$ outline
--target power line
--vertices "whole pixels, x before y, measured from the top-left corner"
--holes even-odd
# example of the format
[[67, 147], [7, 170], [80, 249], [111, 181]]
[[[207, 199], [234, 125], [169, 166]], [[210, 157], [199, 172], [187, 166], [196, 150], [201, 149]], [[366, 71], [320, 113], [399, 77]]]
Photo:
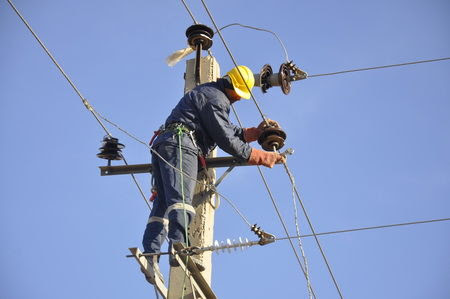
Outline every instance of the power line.
[[15, 12], [26, 26], [52, 61], [66, 79], [71, 86], [80, 98], [85, 106], [93, 115], [97, 121], [101, 126], [108, 136], [112, 136], [99, 118], [97, 114], [98, 114], [95, 110], [90, 104], [87, 99], [85, 99], [79, 90], [72, 81], [59, 64], [41, 40], [34, 31], [29, 24], [11, 1], [7, 0], [7, 1]]
[[291, 182], [293, 190], [300, 204], [308, 224], [311, 230], [313, 236], [320, 251], [326, 265], [329, 273], [338, 292], [341, 298], [342, 299], [343, 297], [342, 293], [336, 280], [330, 265], [322, 247], [316, 233], [305, 207], [297, 189], [294, 181], [293, 176], [287, 164], [287, 161], [284, 161], [283, 165], [284, 165], [287, 174]]
[[[97, 112], [87, 100], [83, 96], [80, 91], [73, 82], [44, 44], [34, 31], [29, 24], [18, 10], [10, 0], [7, 0], [10, 5], [35, 38], [65, 78], [72, 87], [77, 94], [81, 99], [84, 105], [93, 115], [97, 121], [106, 133], [108, 136], [112, 136], [99, 118], [103, 118], [101, 114]], [[144, 200], [151, 211], [150, 206], [134, 174], [131, 174], [132, 178]], [[123, 155], [121, 155], [125, 164], [128, 165]]]
[[439, 61], [450, 60], [450, 57], [446, 57], [444, 58], [440, 58], [427, 60], [423, 60], [410, 62], [395, 64], [387, 65], [372, 67], [363, 68], [347, 70], [329, 73], [318, 74], [310, 75], [306, 76], [309, 78], [335, 75], [339, 74], [355, 72], [371, 70], [387, 68], [403, 66], [415, 64], [426, 63]]
[[195, 18], [190, 9], [186, 3], [185, 0], [181, 0], [185, 8], [195, 24], [199, 24], [198, 23]]
[[[222, 35], [222, 34], [213, 17], [211, 13], [204, 0], [201, 0], [202, 3], [205, 9], [215, 28], [217, 32], [233, 63], [237, 69], [241, 77], [244, 78], [233, 55], [226, 42]], [[269, 125], [269, 124], [258, 103], [251, 89], [248, 85], [246, 81], [247, 80], [243, 80], [247, 89], [250, 93], [251, 97], [257, 108], [263, 120]]]
[[[316, 235], [327, 235], [345, 233], [350, 232], [379, 229], [395, 227], [421, 224], [437, 222], [449, 221], [450, 219], [450, 218], [443, 218], [439, 219], [436, 219], [420, 221], [401, 223], [384, 225], [367, 227], [356, 228], [343, 230], [332, 231], [328, 232], [316, 233]], [[305, 235], [284, 237], [280, 238], [276, 238], [277, 242], [279, 240], [283, 240], [295, 238], [303, 238], [315, 236], [311, 234], [307, 234]]]

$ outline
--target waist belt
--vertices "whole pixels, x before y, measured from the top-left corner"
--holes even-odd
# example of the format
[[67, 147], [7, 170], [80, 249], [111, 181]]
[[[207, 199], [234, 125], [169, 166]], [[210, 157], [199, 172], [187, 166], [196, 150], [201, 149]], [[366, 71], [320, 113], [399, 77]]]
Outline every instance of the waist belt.
[[181, 132], [189, 134], [193, 134], [194, 132], [194, 130], [192, 130], [187, 126], [182, 123], [172, 123], [170, 124], [162, 130], [161, 130], [160, 134], [166, 133], [167, 132], [171, 132], [179, 130], [181, 130]]
[[167, 126], [163, 128], [161, 128], [157, 131], [154, 132], [154, 136], [150, 139], [149, 145], [151, 146], [153, 142], [156, 137], [167, 132], [176, 132], [179, 130], [183, 133], [188, 134], [193, 143], [196, 148], [198, 148], [194, 135], [195, 131], [190, 129], [189, 127], [182, 123], [172, 123]]

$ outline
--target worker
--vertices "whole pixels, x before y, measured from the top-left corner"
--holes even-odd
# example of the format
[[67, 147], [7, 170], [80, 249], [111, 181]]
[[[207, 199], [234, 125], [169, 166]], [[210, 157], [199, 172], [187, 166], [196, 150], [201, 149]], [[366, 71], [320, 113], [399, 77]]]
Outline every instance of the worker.
[[[284, 157], [277, 152], [268, 152], [250, 147], [249, 143], [258, 139], [266, 125], [279, 126], [276, 121], [266, 119], [257, 127], [243, 129], [231, 123], [229, 119], [230, 106], [242, 98], [249, 99], [251, 95], [250, 91], [254, 85], [254, 76], [251, 70], [245, 66], [238, 66], [229, 71], [226, 76], [216, 81], [199, 85], [184, 95], [168, 117], [152, 145], [152, 173], [157, 193], [143, 238], [144, 253], [159, 253], [162, 244], [167, 234], [169, 241], [169, 252], [175, 242], [182, 242], [186, 246], [190, 246], [187, 232], [188, 226], [195, 216], [195, 210], [192, 203], [197, 174], [199, 167], [198, 156], [206, 156], [218, 145], [222, 150], [235, 157], [252, 165], [263, 165], [271, 168], [277, 163], [283, 161]], [[169, 255], [169, 262], [171, 266], [179, 266], [174, 256]], [[204, 266], [194, 257], [189, 257], [193, 259], [200, 271], [204, 270]], [[148, 259], [152, 265], [157, 263], [156, 254], [152, 259]]]

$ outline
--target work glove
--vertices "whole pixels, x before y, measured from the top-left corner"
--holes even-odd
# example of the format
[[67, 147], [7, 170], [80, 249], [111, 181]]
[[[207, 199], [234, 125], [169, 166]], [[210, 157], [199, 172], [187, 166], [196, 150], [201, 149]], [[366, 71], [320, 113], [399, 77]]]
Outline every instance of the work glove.
[[[258, 139], [264, 130], [264, 129], [268, 127], [266, 123], [266, 121], [262, 121], [258, 126], [259, 127], [244, 128], [244, 140], [248, 143], [258, 140]], [[270, 127], [279, 127], [279, 123], [273, 120], [267, 119], [267, 123], [268, 122]]]
[[[261, 130], [262, 132], [265, 128], [270, 127], [277, 127], [279, 128], [280, 126], [278, 122], [274, 120], [268, 119], [266, 119], [266, 121], [264, 120], [259, 124], [257, 128]], [[268, 122], [269, 126], [267, 124]]]
[[282, 163], [286, 160], [285, 159], [281, 154], [274, 152], [268, 152], [261, 150], [253, 148], [252, 149], [251, 154], [249, 159], [248, 162], [250, 165], [262, 165], [271, 168], [277, 163]]

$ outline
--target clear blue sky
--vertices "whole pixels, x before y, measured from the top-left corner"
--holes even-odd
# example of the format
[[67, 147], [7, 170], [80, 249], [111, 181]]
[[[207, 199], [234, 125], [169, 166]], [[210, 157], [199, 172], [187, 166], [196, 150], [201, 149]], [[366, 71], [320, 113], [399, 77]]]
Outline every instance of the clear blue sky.
[[[107, 163], [96, 157], [104, 133], [68, 84], [6, 2], [0, 1], [0, 166], [0, 298], [11, 299], [34, 298], [152, 298], [155, 292], [146, 282], [134, 261], [126, 258], [128, 247], [139, 246], [149, 211], [129, 176], [100, 177], [98, 167]], [[279, 121], [288, 134], [287, 146], [296, 149], [289, 163], [316, 232], [450, 217], [450, 61], [403, 67], [315, 78], [293, 83], [291, 93], [285, 97], [277, 87], [264, 94], [255, 88], [255, 95], [268, 117]], [[148, 140], [183, 94], [184, 60], [171, 69], [164, 64], [165, 56], [186, 46], [185, 29], [193, 23], [180, 1], [16, 1], [16, 5], [84, 95], [99, 112], [144, 140]], [[313, 74], [450, 56], [450, 3], [444, 0], [316, 1], [230, 1], [207, 1], [220, 26], [236, 22], [275, 31], [285, 43], [291, 59], [309, 74]], [[445, 299], [450, 297], [449, 222], [325, 236], [319, 238], [345, 298]], [[214, 255], [213, 288], [220, 298], [307, 298], [306, 283], [287, 241], [279, 241], [273, 244], [230, 254]], [[220, 191], [232, 200], [251, 221], [280, 237], [285, 235], [255, 167], [235, 169], [221, 185]], [[238, 63], [247, 65], [256, 72], [267, 62], [277, 69], [284, 59], [281, 47], [271, 34], [235, 27], [224, 30], [224, 35]], [[339, 298], [314, 241], [310, 238], [303, 241], [317, 298]], [[292, 197], [289, 181], [281, 166], [264, 170], [291, 234], [295, 233]], [[215, 239], [222, 240], [254, 236], [227, 202], [223, 201], [216, 214]], [[148, 163], [150, 155], [145, 147], [111, 127], [110, 131], [126, 145], [124, 152], [130, 164]], [[257, 125], [261, 119], [252, 101], [242, 101], [235, 105], [245, 126]], [[212, 51], [220, 63], [223, 73], [233, 66], [217, 35]], [[199, 1], [187, 1], [199, 22], [212, 25]], [[138, 175], [147, 197], [149, 193], [149, 175]], [[309, 233], [303, 214], [299, 213], [301, 232]], [[161, 264], [167, 273], [167, 260], [163, 257]]]

